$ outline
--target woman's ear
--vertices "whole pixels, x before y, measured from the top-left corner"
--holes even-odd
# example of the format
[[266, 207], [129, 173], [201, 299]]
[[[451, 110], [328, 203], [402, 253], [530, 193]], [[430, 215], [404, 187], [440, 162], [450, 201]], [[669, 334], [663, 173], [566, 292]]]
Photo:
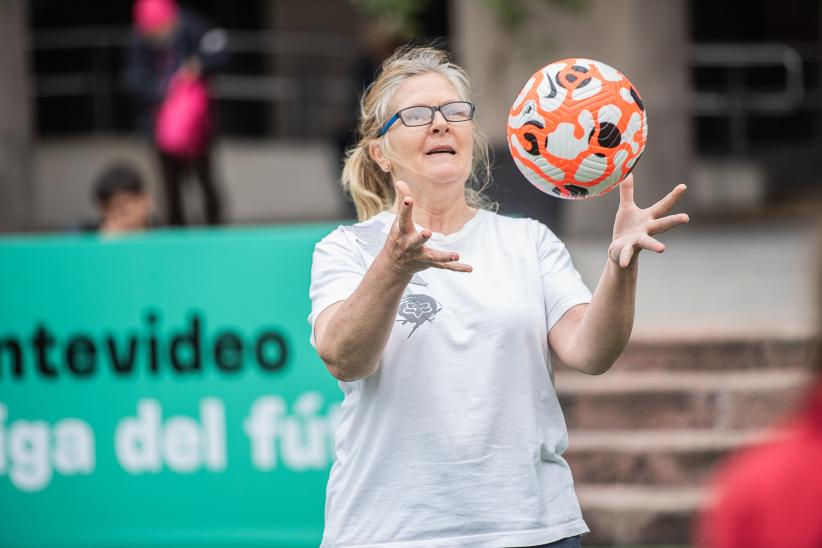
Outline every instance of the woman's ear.
[[386, 159], [379, 142], [375, 141], [368, 145], [368, 152], [373, 161], [379, 166], [381, 170], [387, 173], [390, 172], [390, 162]]

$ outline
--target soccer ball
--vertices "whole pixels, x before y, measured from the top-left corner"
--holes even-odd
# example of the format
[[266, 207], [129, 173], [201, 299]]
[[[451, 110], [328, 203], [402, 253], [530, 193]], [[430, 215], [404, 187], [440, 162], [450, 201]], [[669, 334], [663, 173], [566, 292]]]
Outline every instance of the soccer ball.
[[632, 171], [644, 149], [647, 139], [647, 118], [643, 103], [636, 89], [624, 75], [607, 64], [589, 59], [571, 58], [552, 63], [538, 70], [526, 83], [512, 105], [508, 118], [507, 135], [508, 146], [517, 166], [531, 184], [546, 193], [565, 199], [579, 199], [595, 197], [611, 190]]

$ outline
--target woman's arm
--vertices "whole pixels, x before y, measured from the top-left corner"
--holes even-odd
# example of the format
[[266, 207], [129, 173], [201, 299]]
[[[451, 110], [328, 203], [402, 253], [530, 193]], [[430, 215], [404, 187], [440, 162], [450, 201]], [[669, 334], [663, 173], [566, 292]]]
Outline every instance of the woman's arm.
[[376, 371], [379, 358], [388, 340], [402, 295], [410, 277], [399, 276], [389, 267], [381, 254], [375, 260], [364, 276], [362, 281], [353, 294], [347, 299], [330, 306], [319, 315], [315, 323], [315, 338], [318, 354], [334, 377], [344, 381], [351, 381], [369, 376]]
[[367, 377], [376, 372], [380, 358], [394, 324], [400, 300], [406, 287], [414, 273], [433, 267], [461, 272], [471, 272], [472, 268], [468, 265], [456, 262], [459, 258], [457, 253], [432, 250], [424, 245], [431, 236], [431, 231], [427, 229], [417, 232], [414, 226], [412, 214], [413, 201], [406, 183], [396, 182], [397, 196], [403, 197], [395, 222], [390, 231], [385, 245], [365, 274], [360, 284], [348, 299], [330, 306], [320, 314], [315, 322], [314, 331], [317, 351], [333, 376], [340, 380], [351, 381]]
[[625, 348], [633, 328], [639, 251], [646, 249], [662, 253], [666, 247], [653, 237], [689, 220], [686, 214], [665, 216], [686, 191], [686, 185], [679, 185], [664, 198], [649, 208], [641, 210], [635, 203], [633, 197], [633, 179], [630, 174], [620, 185], [620, 205], [616, 217], [612, 242], [609, 248], [609, 259], [594, 293], [590, 304], [573, 307], [565, 313], [548, 334], [549, 345], [557, 357], [563, 362], [573, 368], [588, 374], [601, 374], [608, 370]]

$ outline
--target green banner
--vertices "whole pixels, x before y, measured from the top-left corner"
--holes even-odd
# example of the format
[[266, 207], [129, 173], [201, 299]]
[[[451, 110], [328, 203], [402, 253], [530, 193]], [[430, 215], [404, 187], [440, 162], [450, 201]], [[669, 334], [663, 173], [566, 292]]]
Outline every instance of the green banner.
[[309, 344], [308, 291], [312, 246], [333, 227], [316, 225], [282, 228], [178, 231], [108, 239], [81, 236], [0, 239], [0, 543], [1, 547], [228, 546], [318, 546], [322, 531], [325, 482], [333, 457], [333, 431], [341, 392]]

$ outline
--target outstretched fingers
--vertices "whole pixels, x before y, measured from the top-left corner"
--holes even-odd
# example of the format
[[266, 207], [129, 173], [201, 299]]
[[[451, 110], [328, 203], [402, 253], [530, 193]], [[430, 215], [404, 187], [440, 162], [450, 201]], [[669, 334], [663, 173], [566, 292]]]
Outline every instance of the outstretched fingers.
[[653, 235], [662, 233], [676, 226], [689, 222], [689, 216], [683, 213], [683, 214], [672, 215], [660, 218], [650, 222], [648, 225], [648, 233]]
[[620, 207], [628, 207], [634, 204], [634, 190], [633, 175], [631, 173], [619, 183], [620, 201]]
[[618, 265], [622, 268], [628, 268], [630, 262], [634, 255], [635, 251], [634, 246], [630, 245], [625, 245], [620, 251], [618, 255]]
[[428, 255], [431, 267], [436, 268], [462, 272], [470, 272], [473, 270], [471, 266], [467, 264], [458, 262], [459, 260], [459, 254], [455, 252], [439, 251], [429, 249], [424, 251], [426, 251]]
[[410, 191], [406, 183], [398, 180], [395, 184], [395, 190], [398, 200], [398, 224], [401, 232], [405, 234], [414, 234], [416, 231], [413, 221], [412, 209], [413, 207], [413, 199], [410, 195]]
[[621, 268], [626, 268], [630, 265], [631, 261], [638, 252], [644, 249], [658, 253], [663, 253], [666, 247], [663, 243], [646, 234], [643, 234], [631, 240], [626, 239], [615, 241], [609, 249], [608, 255], [612, 262], [616, 263]]
[[658, 218], [669, 213], [685, 192], [687, 188], [685, 184], [679, 184], [663, 198], [649, 208], [649, 210], [652, 214], [654, 218]]
[[422, 247], [429, 239], [433, 233], [428, 229], [423, 229], [417, 233], [413, 236], [409, 245], [409, 249], [418, 249]]
[[637, 242], [637, 246], [642, 249], [646, 249], [658, 253], [662, 253], [665, 249], [665, 245], [659, 241], [652, 237], [648, 235], [641, 235]]
[[435, 268], [468, 273], [472, 272], [473, 268], [469, 265], [464, 263], [454, 262], [440, 262], [431, 264], [431, 267]]

